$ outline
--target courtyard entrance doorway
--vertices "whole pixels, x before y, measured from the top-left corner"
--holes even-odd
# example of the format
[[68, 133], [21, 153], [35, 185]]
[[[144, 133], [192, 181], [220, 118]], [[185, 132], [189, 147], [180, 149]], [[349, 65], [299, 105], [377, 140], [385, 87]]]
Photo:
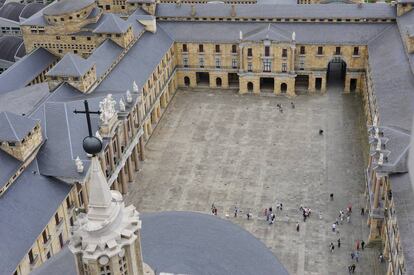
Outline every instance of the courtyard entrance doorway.
[[229, 86], [231, 87], [235, 87], [236, 89], [239, 85], [239, 77], [237, 73], [229, 73], [228, 76]]
[[297, 94], [301, 94], [302, 93], [307, 92], [309, 84], [309, 76], [307, 75], [297, 75], [295, 79], [295, 87]]
[[252, 82], [248, 82], [247, 87], [247, 89], [249, 93], [253, 93], [253, 90], [254, 86]]
[[185, 78], [184, 76], [184, 85], [187, 87], [191, 86], [190, 85], [190, 79], [187, 75]]
[[274, 89], [274, 78], [261, 78], [260, 81], [260, 88], [261, 92], [269, 92], [273, 93]]
[[209, 86], [209, 73], [207, 72], [198, 72], [196, 73], [196, 77], [197, 85], [200, 86]]
[[339, 87], [343, 88], [344, 86], [345, 81], [346, 69], [347, 66], [345, 62], [339, 57], [335, 57], [328, 63], [327, 74], [327, 83], [328, 87]]
[[222, 79], [218, 77], [217, 79], [216, 77], [216, 85], [217, 87], [221, 87], [222, 85]]

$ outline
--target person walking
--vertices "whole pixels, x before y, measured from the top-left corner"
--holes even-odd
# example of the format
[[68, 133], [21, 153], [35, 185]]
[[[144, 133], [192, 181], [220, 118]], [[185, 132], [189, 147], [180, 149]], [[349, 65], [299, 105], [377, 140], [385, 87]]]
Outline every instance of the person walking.
[[350, 274], [352, 273], [352, 265], [349, 265], [348, 268], [349, 275]]
[[360, 247], [360, 241], [358, 240], [356, 240], [356, 250], [359, 251]]
[[347, 216], [347, 223], [350, 223], [350, 216]]
[[300, 226], [298, 222], [296, 225], [296, 231], [299, 232], [300, 230]]
[[[333, 201], [334, 199], [334, 195], [332, 192], [330, 195], [330, 200]], [[320, 131], [321, 131], [321, 130], [320, 129]], [[323, 134], [323, 131], [322, 132]]]
[[295, 105], [292, 101], [291, 104], [292, 109], [295, 109]]
[[361, 209], [361, 215], [365, 215], [365, 210], [363, 206]]
[[336, 230], [336, 225], [337, 227], [336, 223], [333, 223], [332, 226], [332, 232], [335, 232]]
[[359, 253], [357, 250], [355, 253], [355, 258], [356, 262], [359, 262]]
[[351, 268], [352, 266], [352, 273], [355, 273], [356, 265], [354, 264], [356, 263], [352, 264]]
[[331, 241], [330, 246], [330, 250], [332, 254], [334, 250], [334, 248], [335, 248], [333, 243]]
[[247, 216], [247, 220], [250, 220], [251, 214], [249, 212], [245, 215]]
[[351, 253], [351, 259], [353, 260], [355, 256], [355, 254], [353, 250]]
[[234, 217], [236, 218], [238, 213], [238, 209], [236, 205], [234, 208]]
[[339, 249], [341, 245], [341, 242], [340, 237], [337, 241], [337, 243], [338, 249]]
[[361, 249], [364, 250], [365, 244], [365, 243], [362, 239], [361, 244]]

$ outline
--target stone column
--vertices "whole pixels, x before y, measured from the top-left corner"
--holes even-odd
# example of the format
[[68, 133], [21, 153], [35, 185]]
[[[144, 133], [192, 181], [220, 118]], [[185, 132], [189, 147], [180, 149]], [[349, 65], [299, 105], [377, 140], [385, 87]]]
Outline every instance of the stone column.
[[85, 183], [82, 187], [82, 199], [84, 204], [84, 208], [87, 209], [88, 209], [89, 202], [88, 197], [88, 190], [86, 185]]
[[294, 43], [291, 45], [291, 49], [290, 64], [290, 71], [293, 75], [295, 72], [295, 50], [296, 46]]
[[139, 141], [140, 157], [141, 161], [144, 161], [145, 157], [145, 155], [144, 142], [142, 136], [141, 138], [140, 136]]
[[126, 168], [124, 167], [120, 170], [120, 174], [119, 172], [122, 188], [122, 194], [126, 194], [128, 191], [128, 187], [125, 173], [124, 169]]
[[315, 84], [316, 86], [315, 76], [313, 74], [309, 74], [308, 92], [311, 93], [315, 93]]
[[381, 178], [377, 176], [377, 178], [375, 182], [374, 195], [374, 200], [373, 207], [374, 209], [378, 208], [379, 202], [379, 196], [380, 184]]
[[118, 150], [118, 159], [121, 159], [122, 155], [121, 148], [121, 143], [119, 134], [117, 134], [116, 137], [117, 144]]
[[344, 93], [350, 93], [350, 76], [348, 72], [346, 72], [345, 78], [344, 89]]
[[134, 178], [134, 171], [132, 167], [132, 159], [131, 161], [132, 155], [130, 155], [127, 159], [127, 169], [129, 182], [133, 182]]
[[321, 77], [322, 79], [321, 91], [322, 93], [326, 93], [326, 89], [327, 83], [326, 75]]
[[138, 171], [139, 169], [139, 161], [140, 161], [138, 152], [138, 148], [139, 144], [137, 144], [133, 149], [133, 153], [132, 153], [134, 157], [134, 165], [135, 171]]
[[113, 146], [112, 141], [113, 143], [112, 138], [109, 143], [109, 155], [110, 161], [111, 171], [114, 171], [115, 167], [114, 158], [114, 153]]
[[242, 72], [244, 71], [244, 67], [243, 52], [243, 46], [239, 45], [239, 71]]

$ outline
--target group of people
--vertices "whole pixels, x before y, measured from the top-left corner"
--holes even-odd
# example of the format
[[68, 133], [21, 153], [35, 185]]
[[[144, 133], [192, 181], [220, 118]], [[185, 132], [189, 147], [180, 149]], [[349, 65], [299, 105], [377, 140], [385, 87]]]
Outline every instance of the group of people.
[[306, 222], [306, 218], [307, 220], [308, 216], [309, 218], [312, 212], [311, 208], [300, 206], [299, 210], [302, 211], [303, 221]]
[[[281, 114], [282, 112], [283, 114], [283, 109], [282, 104], [277, 104], [276, 106]], [[291, 108], [294, 109], [295, 109], [295, 105], [294, 102], [291, 102]]]

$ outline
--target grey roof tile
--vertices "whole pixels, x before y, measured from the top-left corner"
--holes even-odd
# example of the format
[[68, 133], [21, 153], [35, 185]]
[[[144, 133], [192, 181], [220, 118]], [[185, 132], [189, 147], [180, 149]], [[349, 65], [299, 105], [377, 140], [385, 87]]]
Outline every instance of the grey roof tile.
[[[247, 231], [229, 221], [209, 215], [190, 212], [163, 212], [159, 213], [141, 214], [142, 224], [141, 239], [143, 258], [146, 263], [159, 272], [179, 274], [231, 274], [246, 275], [250, 274], [271, 275], [288, 275], [287, 271], [270, 250], [266, 246]], [[49, 260], [40, 268], [33, 273], [37, 275], [72, 274], [75, 264], [73, 254], [64, 251], [55, 259]]]
[[131, 49], [99, 86], [94, 90], [100, 92], [112, 93], [115, 91], [124, 92], [128, 89], [131, 89], [133, 81], [136, 81], [138, 86], [142, 87], [173, 43], [173, 41], [163, 29], [159, 25], [155, 34], [145, 32]]
[[[19, 263], [26, 255], [37, 238], [42, 232], [54, 214], [58, 207], [70, 192], [71, 187], [58, 180], [40, 175], [36, 163], [35, 159], [16, 180], [2, 196], [0, 200], [0, 219], [3, 223], [0, 227], [0, 237], [2, 241], [0, 248], [0, 269], [2, 274], [12, 274]], [[21, 214], [24, 213], [24, 218]]]
[[397, 217], [397, 222], [399, 230], [400, 237], [402, 249], [404, 257], [406, 270], [407, 274], [414, 274], [414, 239], [412, 235], [414, 231], [414, 193], [412, 187], [410, 183], [410, 178], [408, 173], [404, 173], [398, 174], [391, 175], [390, 180], [395, 208]]
[[123, 49], [111, 40], [107, 39], [96, 49], [93, 52], [88, 58], [87, 60], [92, 63], [96, 64], [96, 72], [98, 78], [102, 76], [110, 67], [115, 61], [119, 56], [122, 53]]
[[24, 49], [23, 39], [21, 37], [9, 36], [2, 36], [4, 37], [0, 37], [0, 59], [5, 60], [12, 62], [16, 61], [15, 57], [17, 54], [22, 44]]
[[71, 53], [67, 53], [47, 74], [49, 76], [63, 76], [80, 77], [85, 75], [88, 70], [94, 65], [91, 61], [83, 59], [83, 58], [75, 54]]
[[46, 50], [42, 48], [38, 48], [8, 68], [5, 72], [0, 75], [0, 94], [25, 87], [36, 77], [43, 71], [47, 69], [51, 65], [59, 59], [57, 57]]
[[113, 14], [105, 14], [104, 18], [100, 24], [92, 31], [95, 33], [114, 33], [116, 34], [125, 33], [128, 29], [130, 25], [129, 23], [117, 16]]
[[54, 15], [58, 15], [66, 13], [71, 13], [82, 9], [92, 4], [96, 1], [92, 0], [59, 0], [61, 1], [56, 1], [51, 4], [46, 8], [43, 11], [44, 14], [53, 16]]
[[21, 162], [2, 150], [0, 148], [0, 188], [3, 188], [7, 183], [10, 178], [16, 173], [19, 168], [21, 164]]
[[19, 17], [22, 11], [25, 7], [25, 5], [20, 3], [14, 2], [9, 2], [0, 8], [0, 17], [5, 18], [16, 22], [20, 22]]
[[27, 115], [31, 113], [37, 107], [50, 95], [48, 83], [40, 83], [38, 84], [32, 85], [0, 95], [0, 112], [5, 111], [12, 112], [21, 115]]
[[30, 131], [34, 128], [37, 122], [30, 118], [19, 115], [14, 114], [10, 112], [0, 112], [0, 141], [13, 142], [18, 142], [25, 138]]
[[269, 24], [266, 26], [262, 26], [257, 29], [252, 31], [245, 34], [243, 38], [243, 41], [259, 41], [268, 40], [284, 42], [290, 42], [291, 40], [291, 33], [288, 33], [288, 32], [278, 28], [274, 25], [273, 24]]
[[25, 7], [22, 11], [20, 15], [20, 21], [22, 21], [22, 19], [26, 19], [33, 15], [44, 8], [45, 7], [47, 7], [43, 4], [39, 3], [30, 3], [25, 6]]
[[[323, 4], [301, 5], [270, 4], [252, 5], [235, 5], [236, 16], [246, 18], [306, 18], [313, 18], [317, 19], [322, 18], [379, 18], [396, 19], [396, 9], [385, 3], [377, 3], [375, 4], [347, 5], [329, 5]], [[194, 4], [196, 17], [223, 17], [231, 15], [231, 4]], [[185, 4], [177, 5], [175, 4], [157, 4], [157, 8], [156, 13], [157, 17], [191, 17], [191, 4]]]
[[[286, 33], [296, 33], [296, 39], [297, 43], [311, 44], [318, 43], [326, 44], [330, 43], [339, 44], [367, 44], [369, 40], [376, 36], [392, 24], [355, 24], [349, 23], [345, 24], [303, 23], [274, 23], [270, 25]], [[189, 41], [205, 42], [212, 41], [228, 42], [230, 43], [239, 41], [239, 32], [242, 31], [245, 35], [260, 28], [264, 28], [268, 27], [268, 23], [249, 23], [197, 22], [159, 22], [157, 26], [160, 26], [176, 41], [184, 42]]]
[[411, 129], [414, 110], [414, 81], [410, 66], [398, 29], [396, 25], [392, 25], [386, 29], [383, 33], [368, 43], [369, 57], [369, 65], [371, 72], [372, 80], [375, 93], [380, 122], [383, 126], [396, 126], [407, 130]]

